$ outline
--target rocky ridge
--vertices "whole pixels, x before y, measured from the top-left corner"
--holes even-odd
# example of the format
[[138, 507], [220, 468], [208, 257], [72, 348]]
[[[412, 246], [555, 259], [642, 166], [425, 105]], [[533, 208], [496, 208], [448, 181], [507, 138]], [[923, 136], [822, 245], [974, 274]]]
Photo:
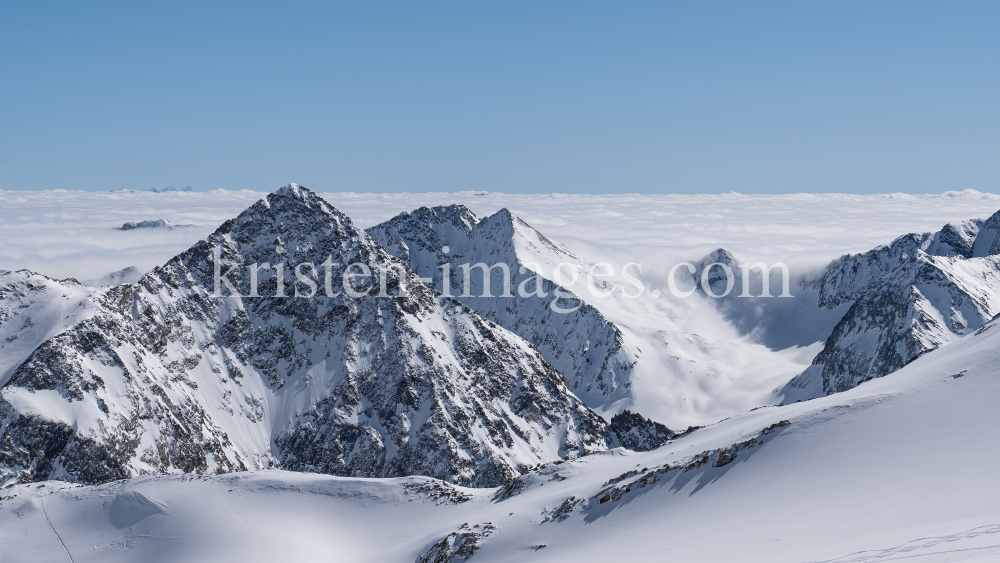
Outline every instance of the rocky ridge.
[[[531, 342], [550, 363], [566, 376], [574, 391], [593, 408], [604, 408], [627, 395], [630, 375], [637, 358], [625, 345], [622, 332], [598, 310], [575, 294], [546, 276], [560, 263], [584, 265], [583, 261], [563, 246], [552, 241], [505, 209], [481, 219], [462, 204], [429, 208], [423, 207], [367, 229], [368, 233], [385, 248], [431, 282], [438, 289], [445, 289], [445, 264], [448, 272], [447, 289], [460, 301], [490, 320]], [[478, 264], [506, 264], [510, 277], [510, 296], [504, 296], [503, 271], [498, 267], [492, 270], [488, 292], [481, 269], [470, 270], [468, 293], [465, 297], [464, 265]], [[570, 278], [567, 268], [563, 275]]]
[[886, 375], [899, 369], [917, 357], [978, 329], [1000, 313], [1000, 247], [997, 242], [1000, 220], [999, 212], [986, 220], [976, 220], [947, 225], [939, 232], [901, 236], [888, 245], [860, 254], [843, 256], [830, 264], [820, 275], [804, 284], [818, 289], [818, 306], [827, 309], [850, 305], [810, 368], [791, 382], [784, 392], [787, 401], [847, 390], [869, 379]]

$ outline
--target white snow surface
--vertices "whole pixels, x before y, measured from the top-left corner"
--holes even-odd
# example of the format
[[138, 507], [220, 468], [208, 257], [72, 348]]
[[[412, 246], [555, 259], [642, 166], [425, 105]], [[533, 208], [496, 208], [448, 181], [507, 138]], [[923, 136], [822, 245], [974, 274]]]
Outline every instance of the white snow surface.
[[[92, 487], [53, 482], [9, 486], [0, 490], [0, 543], [5, 561], [348, 561], [411, 562], [449, 534], [494, 528], [480, 540], [473, 561], [633, 561], [756, 562], [996, 561], [1000, 556], [1000, 492], [995, 485], [1000, 427], [996, 423], [995, 406], [1000, 397], [1000, 324], [996, 321], [952, 345], [930, 352], [899, 371], [846, 392], [793, 405], [759, 409], [694, 432], [647, 453], [618, 450], [539, 468], [522, 478], [523, 490], [504, 500], [496, 500], [494, 489], [459, 489], [424, 478], [356, 479], [270, 471], [207, 477], [189, 475], [149, 476]], [[420, 486], [448, 491], [458, 503], [417, 491]], [[723, 463], [722, 452], [736, 453]]]

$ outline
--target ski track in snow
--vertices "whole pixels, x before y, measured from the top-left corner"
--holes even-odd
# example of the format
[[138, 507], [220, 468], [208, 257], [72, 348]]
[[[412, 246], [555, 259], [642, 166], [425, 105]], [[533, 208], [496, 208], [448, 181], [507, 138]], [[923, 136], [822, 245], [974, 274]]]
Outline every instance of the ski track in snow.
[[[265, 556], [266, 548], [265, 543], [261, 535], [254, 525], [253, 525], [237, 510], [224, 498], [202, 492], [200, 494], [221, 502], [227, 506], [233, 515], [246, 525], [253, 533], [259, 546], [259, 554], [258, 561], [265, 561]], [[245, 498], [240, 493], [240, 498], [250, 507]]]
[[[981, 536], [1000, 533], [1000, 525], [977, 527], [967, 531], [946, 536], [916, 539], [901, 545], [889, 549], [857, 552], [839, 558], [813, 562], [809, 563], [865, 563], [919, 558], [958, 553], [970, 553], [969, 561], [1000, 555], [1000, 542], [992, 545], [969, 547], [960, 547], [956, 546], [952, 549], [933, 551], [928, 550], [951, 543], [977, 539]], [[1000, 541], [998, 537], [990, 537], [993, 542]]]
[[47, 524], [48, 524], [49, 528], [60, 544], [65, 552], [71, 563], [75, 563], [74, 559], [70, 551], [50, 520], [44, 505], [44, 499], [39, 497], [39, 504]]

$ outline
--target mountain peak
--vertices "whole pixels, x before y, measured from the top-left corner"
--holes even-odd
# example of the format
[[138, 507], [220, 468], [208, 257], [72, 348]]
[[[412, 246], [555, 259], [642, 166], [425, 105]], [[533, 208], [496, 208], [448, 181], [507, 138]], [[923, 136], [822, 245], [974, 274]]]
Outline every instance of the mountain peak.
[[273, 193], [275, 195], [290, 196], [302, 198], [305, 193], [312, 193], [311, 191], [300, 185], [295, 183], [290, 183], [281, 187]]
[[[294, 201], [306, 204], [307, 209], [317, 208], [327, 214], [340, 215], [344, 215], [330, 205], [321, 197], [321, 196], [299, 184], [291, 183], [285, 185], [268, 195], [266, 199], [269, 205], [280, 205], [280, 201]], [[244, 212], [249, 212], [254, 209], [252, 207]]]
[[[206, 287], [213, 287], [215, 260], [227, 269], [237, 266], [240, 272], [239, 281], [231, 280], [244, 296], [251, 293], [249, 267], [253, 264], [268, 264], [263, 267], [273, 269], [280, 264], [284, 268], [283, 273], [291, 284], [294, 268], [304, 264], [318, 265], [328, 259], [344, 265], [360, 261], [373, 270], [389, 258], [388, 254], [348, 217], [313, 192], [298, 184], [287, 184], [260, 200], [223, 225], [214, 233], [176, 257], [196, 282]], [[259, 278], [263, 287], [276, 286], [276, 274], [262, 271]]]
[[492, 216], [505, 221], [513, 221], [514, 217], [513, 213], [507, 208], [503, 207]]
[[466, 230], [472, 228], [472, 226], [480, 222], [480, 218], [470, 209], [464, 205], [460, 204], [455, 204], [446, 206], [421, 207], [406, 215], [427, 223], [444, 221], [460, 229]]
[[738, 260], [733, 253], [724, 248], [720, 247], [705, 255], [700, 262], [702, 267], [715, 263], [731, 266], [735, 266]]

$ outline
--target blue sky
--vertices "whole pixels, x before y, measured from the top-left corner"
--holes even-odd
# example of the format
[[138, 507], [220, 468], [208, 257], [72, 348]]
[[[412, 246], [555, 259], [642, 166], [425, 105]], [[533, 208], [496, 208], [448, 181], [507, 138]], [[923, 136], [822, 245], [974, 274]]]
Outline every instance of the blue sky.
[[465, 2], [266, 3], [6, 2], [0, 5], [0, 189], [147, 189], [154, 186], [269, 190], [292, 181], [323, 191], [399, 192], [481, 190], [509, 192], [644, 193], [935, 192], [966, 189], [1000, 192], [1000, 2]]

